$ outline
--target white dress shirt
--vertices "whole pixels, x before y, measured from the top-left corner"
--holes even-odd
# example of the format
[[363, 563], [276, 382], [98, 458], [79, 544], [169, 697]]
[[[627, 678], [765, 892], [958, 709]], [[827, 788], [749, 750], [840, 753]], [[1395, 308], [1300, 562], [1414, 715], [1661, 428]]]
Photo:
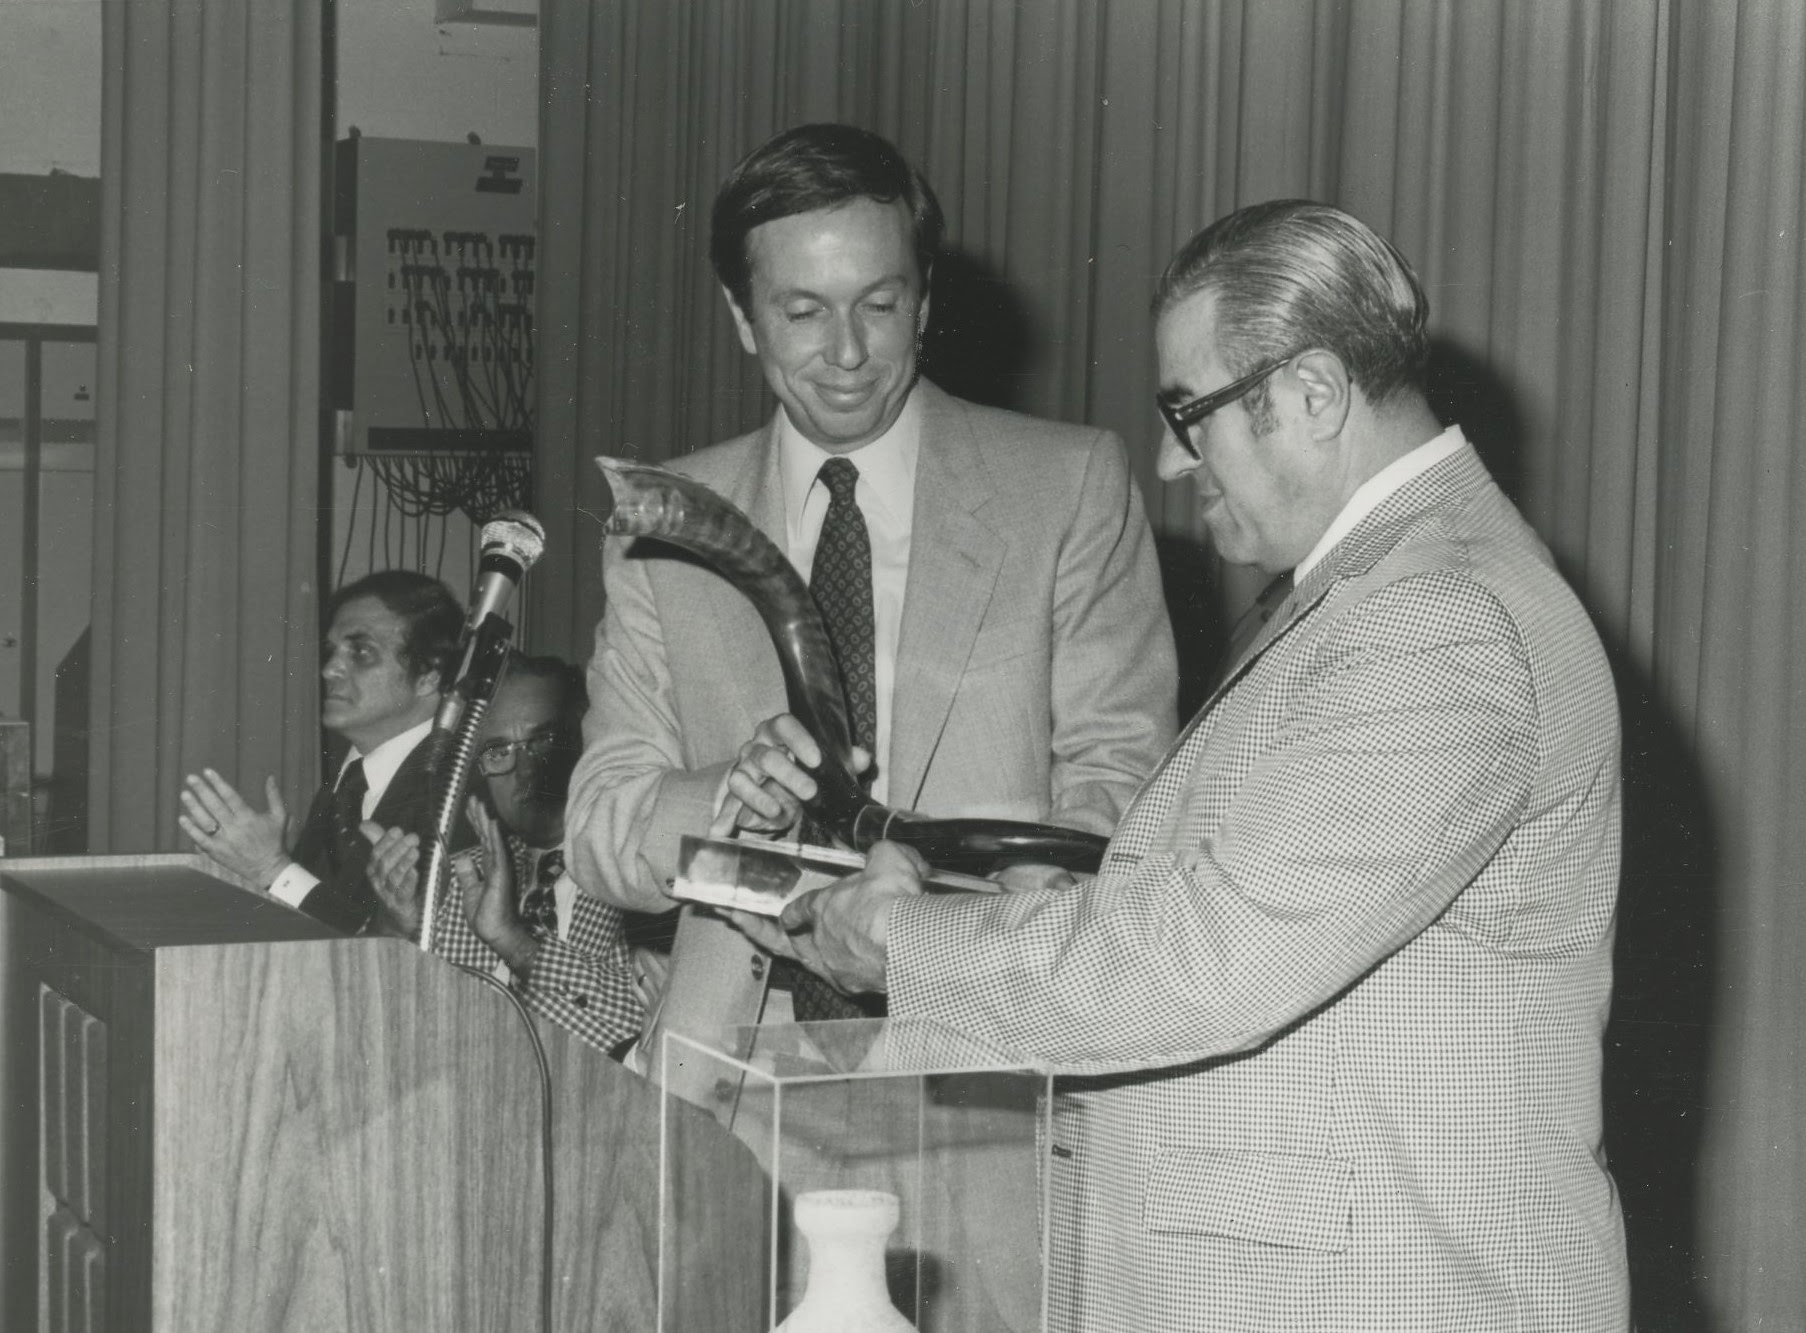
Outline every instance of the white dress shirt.
[[[373, 748], [369, 755], [361, 755], [354, 747], [347, 755], [334, 781], [335, 790], [345, 770], [355, 759], [362, 759], [367, 788], [361, 806], [362, 819], [370, 819], [400, 767], [431, 731], [433, 719], [429, 718]], [[278, 875], [269, 888], [270, 895], [297, 909], [320, 881], [317, 876], [292, 861]]]
[[1452, 425], [1440, 434], [1395, 460], [1369, 478], [1356, 490], [1311, 551], [1294, 571], [1294, 587], [1301, 581], [1356, 524], [1407, 483], [1466, 446], [1467, 442], [1459, 427]]
[[[883, 802], [888, 798], [888, 762], [896, 663], [909, 561], [917, 464], [920, 450], [922, 413], [913, 391], [895, 422], [883, 435], [846, 455], [859, 471], [854, 498], [865, 520], [871, 545], [874, 619], [875, 751], [876, 774], [871, 789], [874, 799]], [[817, 478], [822, 465], [834, 456], [800, 434], [781, 407], [778, 414], [780, 469], [786, 520], [786, 553], [794, 567], [807, 581], [831, 497]]]

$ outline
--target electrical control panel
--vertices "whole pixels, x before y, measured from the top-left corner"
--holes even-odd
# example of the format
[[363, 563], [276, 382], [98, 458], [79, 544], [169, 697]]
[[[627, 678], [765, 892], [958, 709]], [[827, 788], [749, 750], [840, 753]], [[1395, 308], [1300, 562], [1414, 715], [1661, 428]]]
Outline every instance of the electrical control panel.
[[534, 287], [536, 278], [535, 153], [527, 148], [361, 137], [342, 140], [337, 147], [334, 214], [338, 265], [331, 358], [339, 451], [349, 456], [438, 453], [519, 454], [530, 449], [533, 417]]

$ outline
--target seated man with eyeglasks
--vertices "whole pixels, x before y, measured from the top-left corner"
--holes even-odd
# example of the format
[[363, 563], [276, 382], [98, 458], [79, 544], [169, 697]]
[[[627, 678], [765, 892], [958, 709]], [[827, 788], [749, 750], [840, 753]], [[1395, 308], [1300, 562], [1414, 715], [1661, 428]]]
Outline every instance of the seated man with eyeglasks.
[[[434, 951], [448, 960], [511, 980], [530, 1009], [611, 1055], [638, 1034], [645, 1009], [635, 978], [655, 961], [629, 950], [624, 912], [578, 890], [563, 868], [564, 811], [569, 777], [581, 747], [580, 725], [588, 703], [581, 673], [557, 658], [513, 655], [484, 720], [476, 757], [480, 782], [467, 811], [480, 841], [476, 855], [454, 857], [451, 868], [456, 890], [442, 895], [436, 915]], [[420, 914], [419, 837], [411, 832], [366, 821], [362, 832], [372, 843], [368, 881], [390, 914], [417, 932]]]

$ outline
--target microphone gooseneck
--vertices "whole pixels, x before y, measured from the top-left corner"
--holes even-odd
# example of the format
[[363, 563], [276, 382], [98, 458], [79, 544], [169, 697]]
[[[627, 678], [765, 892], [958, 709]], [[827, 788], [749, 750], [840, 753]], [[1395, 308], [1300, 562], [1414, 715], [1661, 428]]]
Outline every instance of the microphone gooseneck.
[[502, 511], [482, 527], [479, 571], [464, 632], [461, 663], [453, 680], [444, 691], [429, 742], [434, 748], [429, 760], [434, 774], [433, 835], [423, 868], [421, 949], [431, 952], [436, 912], [449, 875], [450, 837], [471, 782], [477, 733], [506, 663], [513, 626], [501, 615], [524, 575], [545, 551], [545, 531], [538, 518], [522, 511]]

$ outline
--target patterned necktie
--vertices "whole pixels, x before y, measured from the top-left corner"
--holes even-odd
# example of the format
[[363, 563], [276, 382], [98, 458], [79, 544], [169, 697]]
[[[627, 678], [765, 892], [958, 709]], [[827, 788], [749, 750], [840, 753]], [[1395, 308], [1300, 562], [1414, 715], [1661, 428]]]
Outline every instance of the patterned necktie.
[[1227, 678], [1239, 664], [1247, 651], [1292, 590], [1294, 583], [1293, 572], [1287, 571], [1275, 577], [1263, 588], [1254, 601], [1240, 616], [1230, 631], [1228, 644], [1213, 682], [1213, 687]]
[[523, 923], [534, 936], [543, 941], [557, 936], [557, 913], [554, 886], [565, 870], [562, 850], [553, 849], [541, 856], [531, 884], [520, 893], [518, 910]]
[[859, 470], [849, 459], [835, 457], [822, 465], [818, 477], [831, 496], [814, 557], [809, 586], [825, 621], [840, 670], [848, 708], [848, 721], [854, 743], [872, 751], [876, 726], [875, 679], [875, 640], [870, 539], [865, 520], [854, 499]]
[[[854, 499], [858, 470], [850, 460], [836, 457], [823, 464], [818, 475], [831, 497], [816, 549], [809, 588], [823, 616], [840, 670], [848, 708], [848, 722], [854, 743], [872, 752], [876, 731], [875, 639], [870, 538], [865, 520]], [[875, 996], [856, 1002], [843, 996], [829, 984], [800, 966], [776, 968], [773, 979], [789, 982], [794, 1016], [800, 1023], [882, 1015], [883, 997]], [[812, 841], [820, 840], [820, 835], [806, 826], [803, 836]], [[870, 768], [862, 778], [870, 781]]]
[[363, 821], [363, 804], [368, 788], [362, 758], [353, 758], [342, 771], [333, 795], [334, 837], [333, 853], [339, 866], [352, 864], [366, 844], [358, 828]]

